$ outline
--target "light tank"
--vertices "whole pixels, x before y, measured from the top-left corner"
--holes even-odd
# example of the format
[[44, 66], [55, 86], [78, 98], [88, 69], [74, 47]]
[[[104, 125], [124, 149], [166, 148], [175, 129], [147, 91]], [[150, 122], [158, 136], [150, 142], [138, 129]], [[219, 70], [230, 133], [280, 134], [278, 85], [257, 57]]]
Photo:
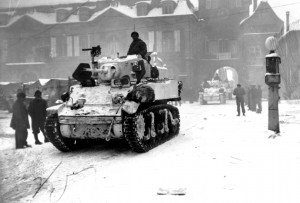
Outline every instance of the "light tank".
[[81, 63], [72, 75], [82, 84], [72, 85], [67, 94], [62, 95], [63, 103], [47, 109], [47, 117], [45, 125], [46, 131], [46, 135], [52, 144], [61, 151], [66, 152], [81, 148], [87, 142], [92, 142], [101, 139], [108, 141], [112, 139], [125, 139], [133, 151], [138, 152], [145, 152], [157, 146], [170, 139], [179, 133], [180, 125], [180, 119], [179, 110], [169, 103], [181, 100], [181, 86], [179, 82], [175, 80], [166, 78], [166, 67], [158, 68], [151, 65], [149, 61], [151, 56], [148, 52], [148, 61], [136, 55], [131, 55], [124, 57], [118, 57], [114, 59], [104, 57], [96, 61], [93, 59], [101, 54], [101, 49], [99, 45], [90, 49], [82, 49], [90, 51], [92, 59], [91, 65]]

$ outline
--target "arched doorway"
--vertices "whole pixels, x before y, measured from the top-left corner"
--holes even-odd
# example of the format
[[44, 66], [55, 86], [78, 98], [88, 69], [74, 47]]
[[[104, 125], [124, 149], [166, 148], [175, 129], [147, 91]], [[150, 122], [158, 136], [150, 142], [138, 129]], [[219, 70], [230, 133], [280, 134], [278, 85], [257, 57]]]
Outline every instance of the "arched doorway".
[[218, 74], [219, 78], [220, 76], [221, 81], [228, 81], [231, 87], [235, 87], [239, 82], [239, 77], [237, 72], [235, 68], [227, 66], [225, 66], [220, 68], [215, 71], [214, 78]]

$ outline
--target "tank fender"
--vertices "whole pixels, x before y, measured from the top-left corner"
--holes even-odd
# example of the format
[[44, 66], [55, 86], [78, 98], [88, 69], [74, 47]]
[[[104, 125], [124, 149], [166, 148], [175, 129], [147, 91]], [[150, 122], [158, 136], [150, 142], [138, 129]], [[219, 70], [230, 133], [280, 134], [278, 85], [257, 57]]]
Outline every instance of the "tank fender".
[[63, 108], [65, 104], [61, 104], [57, 105], [54, 106], [50, 107], [49, 106], [46, 110], [47, 112], [47, 116], [49, 116], [53, 114], [57, 113]]
[[126, 113], [130, 114], [132, 114], [136, 113], [137, 110], [140, 104], [133, 101], [125, 101], [125, 102], [122, 107], [122, 111], [123, 109]]

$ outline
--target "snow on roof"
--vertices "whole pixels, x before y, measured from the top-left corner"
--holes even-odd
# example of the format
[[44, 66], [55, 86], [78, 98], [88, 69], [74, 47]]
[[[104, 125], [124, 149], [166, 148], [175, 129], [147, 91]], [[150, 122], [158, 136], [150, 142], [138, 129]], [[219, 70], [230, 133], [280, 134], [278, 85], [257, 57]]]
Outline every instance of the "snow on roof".
[[[193, 13], [187, 4], [187, 0], [179, 0], [177, 5], [173, 13], [171, 14], [164, 14], [162, 13], [162, 9], [161, 7], [157, 8], [153, 8], [153, 9], [149, 11], [148, 15], [144, 16], [137, 16], [137, 11], [136, 6], [129, 7], [125, 5], [118, 4], [117, 6], [110, 6], [100, 11], [98, 11], [92, 14], [92, 15], [88, 21], [92, 21], [106, 12], [111, 9], [112, 9], [120, 13], [132, 18], [136, 18], [157, 17], [167, 16], [186, 15], [193, 15]], [[75, 14], [70, 15], [65, 21], [61, 22], [57, 22], [56, 19], [56, 13], [49, 13], [36, 12], [28, 14], [27, 14], [20, 16], [13, 16], [12, 18], [7, 25], [1, 26], [0, 27], [7, 27], [19, 20], [21, 18], [25, 16], [27, 16], [35, 20], [44, 24], [56, 24], [73, 23], [80, 22], [79, 17], [79, 15]], [[62, 8], [65, 9], [73, 9], [70, 7], [65, 7], [67, 8]], [[145, 2], [149, 2], [147, 1], [142, 1]]]
[[57, 23], [56, 18], [56, 13], [46, 13], [36, 12], [32, 14], [28, 14], [26, 15], [44, 24], [53, 24]]
[[151, 1], [139, 1], [135, 3], [136, 5], [142, 3], [152, 4], [151, 3]]
[[62, 7], [54, 9], [55, 10], [66, 10], [70, 11], [74, 8], [70, 7]]
[[49, 79], [39, 79], [40, 84], [43, 86], [48, 83], [46, 82], [49, 82], [51, 80]]
[[197, 9], [198, 11], [199, 4], [199, 0], [186, 0], [188, 1], [192, 4], [196, 11]]
[[179, 0], [178, 4], [173, 13], [174, 14], [164, 14], [162, 13], [162, 9], [161, 7], [152, 9], [148, 14], [149, 15], [143, 17], [157, 17], [168, 16], [185, 15], [193, 15], [193, 13], [188, 6], [186, 0]]
[[173, 2], [177, 3], [177, 0], [161, 0], [161, 2], [169, 1], [173, 1]]
[[189, 7], [187, 5], [186, 1], [180, 0], [179, 1], [177, 7], [175, 9], [173, 14], [176, 15], [186, 15], [193, 14]]
[[162, 13], [162, 9], [160, 6], [159, 8], [155, 8], [151, 10], [150, 11], [147, 16], [148, 17], [153, 17], [162, 16], [163, 14]]
[[119, 5], [116, 7], [110, 7], [113, 9], [120, 12], [121, 13], [130, 17], [136, 17], [137, 15], [136, 6], [134, 6], [131, 8], [127, 6], [123, 5]]
[[[17, 8], [28, 7], [45, 6], [49, 6], [65, 4], [82, 3], [80, 4], [87, 3], [87, 0], [0, 0], [0, 8]], [[89, 2], [92, 2], [103, 1], [105, 0], [89, 0]]]
[[6, 63], [5, 65], [9, 66], [24, 65], [43, 65], [47, 63], [44, 62], [26, 62], [22, 63]]
[[8, 23], [9, 24], [3, 25], [0, 26], [1, 27], [5, 27], [9, 26], [13, 24], [23, 17], [24, 16], [13, 16]]
[[260, 12], [262, 10], [266, 10], [271, 11], [271, 14], [281, 21], [282, 21], [277, 15], [267, 1], [261, 1], [260, 3], [252, 14], [248, 17], [244, 19], [240, 22], [240, 25], [242, 25], [251, 19], [256, 15], [256, 13]]

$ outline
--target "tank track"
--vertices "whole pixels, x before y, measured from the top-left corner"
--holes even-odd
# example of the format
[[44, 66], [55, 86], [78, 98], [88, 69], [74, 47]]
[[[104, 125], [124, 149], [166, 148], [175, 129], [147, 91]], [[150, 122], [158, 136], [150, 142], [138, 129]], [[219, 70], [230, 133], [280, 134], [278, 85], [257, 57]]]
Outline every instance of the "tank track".
[[[165, 104], [159, 104], [161, 105], [156, 105], [148, 108], [137, 113], [133, 115], [125, 115], [123, 123], [123, 133], [127, 142], [133, 151], [143, 153], [141, 152], [146, 152], [163, 143], [169, 140], [178, 134], [180, 127], [180, 117], [179, 112], [177, 108], [171, 105]], [[160, 113], [166, 110], [165, 109], [169, 112], [171, 112], [174, 120], [175, 119], [178, 121], [176, 125], [172, 127], [170, 116], [168, 114], [168, 124], [169, 132], [159, 133], [165, 120], [165, 116]], [[145, 136], [141, 137], [139, 134], [138, 130], [140, 123], [138, 122], [139, 118], [144, 123], [145, 129]], [[151, 132], [151, 119], [152, 121], [151, 113], [155, 118], [154, 125], [156, 136], [152, 136], [153, 132]]]
[[45, 123], [45, 128], [46, 136], [53, 145], [59, 150], [63, 152], [67, 152], [72, 151], [76, 149], [83, 148], [79, 146], [81, 146], [82, 145], [74, 139], [71, 139], [62, 137], [60, 130], [60, 126], [58, 122], [58, 116], [57, 114], [53, 114], [49, 116], [48, 116]]

